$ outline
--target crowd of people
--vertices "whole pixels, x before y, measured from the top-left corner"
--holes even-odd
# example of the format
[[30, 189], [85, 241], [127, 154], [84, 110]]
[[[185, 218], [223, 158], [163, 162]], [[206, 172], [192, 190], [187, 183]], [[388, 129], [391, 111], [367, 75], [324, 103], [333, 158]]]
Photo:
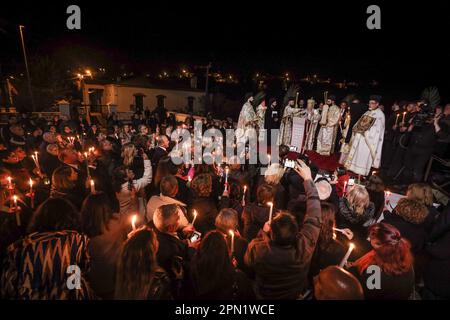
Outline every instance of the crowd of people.
[[[116, 114], [109, 116], [104, 127], [95, 118], [61, 119], [57, 116], [50, 121], [25, 115], [11, 117], [0, 133], [0, 180], [1, 184], [0, 237], [0, 295], [2, 299], [190, 299], [194, 300], [305, 299], [331, 300], [340, 299], [450, 299], [450, 206], [435, 207], [431, 185], [417, 181], [410, 184], [406, 195], [390, 211], [386, 204], [385, 184], [379, 175], [372, 174], [354, 184], [349, 183], [349, 172], [340, 166], [335, 172], [323, 172], [301, 152], [294, 152], [285, 144], [279, 146], [279, 161], [270, 163], [264, 175], [260, 175], [261, 164], [242, 163], [234, 156], [225, 163], [174, 163], [169, 153], [177, 144], [169, 138], [173, 130], [184, 128], [192, 131], [194, 119], [192, 115], [179, 123], [173, 114], [138, 113], [129, 121], [119, 121]], [[203, 121], [203, 129], [214, 128], [223, 131], [235, 127], [231, 119], [217, 121], [209, 117]], [[281, 111], [268, 113], [266, 123], [280, 127]], [[372, 285], [373, 265], [379, 268], [379, 285]], [[295, 164], [291, 169], [283, 165], [285, 159], [293, 159]], [[448, 119], [450, 111], [449, 104], [442, 114]], [[408, 153], [403, 159], [410, 161], [414, 155]], [[398, 129], [389, 125], [387, 131]], [[433, 123], [439, 126], [441, 118]]]

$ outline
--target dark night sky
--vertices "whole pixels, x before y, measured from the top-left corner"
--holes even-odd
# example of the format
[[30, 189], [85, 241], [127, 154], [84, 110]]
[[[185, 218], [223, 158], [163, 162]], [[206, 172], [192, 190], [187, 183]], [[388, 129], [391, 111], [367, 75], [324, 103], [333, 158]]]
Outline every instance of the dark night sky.
[[[263, 71], [282, 73], [288, 70], [303, 75], [310, 71], [337, 79], [379, 80], [384, 86], [402, 92], [409, 90], [416, 92], [429, 85], [438, 85], [443, 96], [449, 97], [448, 73], [450, 64], [450, 51], [447, 46], [450, 33], [450, 1], [428, 1], [424, 3], [405, 1], [376, 2], [382, 9], [382, 30], [371, 31], [366, 28], [366, 7], [373, 2], [360, 1], [354, 4], [342, 1], [326, 2], [314, 1], [306, 6], [299, 1], [272, 1], [268, 3], [244, 1], [184, 1], [180, 3], [166, 1], [158, 4], [154, 1], [139, 2], [130, 0], [121, 2], [93, 1], [13, 1], [0, 4], [0, 26], [8, 34], [0, 34], [1, 44], [0, 60], [6, 68], [12, 61], [21, 62], [20, 49], [15, 26], [20, 23], [26, 25], [26, 38], [30, 54], [73, 51], [78, 54], [79, 63], [87, 65], [101, 61], [122, 61], [135, 66], [145, 64], [162, 66], [167, 63], [206, 63], [211, 60], [215, 65], [240, 73]], [[82, 31], [70, 31], [65, 26], [67, 5], [75, 3], [79, 4], [82, 11]]]

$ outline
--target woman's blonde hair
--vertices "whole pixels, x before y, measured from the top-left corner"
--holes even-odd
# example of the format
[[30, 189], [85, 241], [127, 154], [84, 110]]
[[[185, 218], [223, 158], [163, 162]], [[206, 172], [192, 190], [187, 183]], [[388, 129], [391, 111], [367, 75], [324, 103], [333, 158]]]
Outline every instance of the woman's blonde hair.
[[350, 206], [357, 215], [362, 215], [369, 205], [370, 203], [369, 195], [365, 187], [358, 185], [356, 185], [351, 188], [349, 192], [347, 193], [346, 198]]
[[133, 143], [128, 143], [123, 146], [121, 155], [123, 159], [123, 164], [128, 167], [132, 165], [134, 158], [137, 154], [137, 150]]
[[428, 184], [422, 183], [416, 183], [409, 185], [407, 192], [407, 198], [413, 200], [414, 200], [428, 207], [433, 205], [433, 196], [432, 189]]

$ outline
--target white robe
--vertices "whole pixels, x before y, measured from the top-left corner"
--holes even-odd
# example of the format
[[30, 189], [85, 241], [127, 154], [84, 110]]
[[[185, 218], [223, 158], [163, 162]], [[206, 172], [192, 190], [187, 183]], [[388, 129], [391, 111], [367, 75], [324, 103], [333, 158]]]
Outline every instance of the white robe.
[[350, 143], [350, 149], [345, 164], [346, 169], [360, 175], [367, 176], [370, 172], [371, 168], [379, 168], [380, 166], [383, 141], [384, 137], [385, 123], [385, 114], [378, 108], [375, 110], [369, 110], [362, 116], [369, 116], [375, 118], [375, 121], [371, 128], [363, 134], [355, 132], [354, 131]]
[[308, 110], [307, 117], [308, 123], [304, 149], [307, 150], [313, 150], [313, 148], [315, 140], [317, 128], [319, 123], [321, 119], [321, 114], [319, 113], [319, 109], [314, 109], [309, 111]]
[[335, 143], [340, 115], [340, 109], [337, 105], [333, 105], [328, 108], [325, 105], [322, 114], [322, 119], [320, 123], [321, 126], [319, 132], [317, 139], [317, 143], [316, 152], [324, 156], [330, 156], [334, 151]]
[[248, 138], [250, 132], [246, 131], [249, 129], [255, 128], [253, 124], [249, 124], [249, 122], [255, 121], [258, 119], [253, 107], [249, 102], [246, 102], [243, 106], [241, 111], [239, 117], [237, 125], [236, 135], [238, 143], [245, 143]]
[[305, 109], [296, 108], [291, 106], [287, 105], [284, 110], [279, 132], [278, 141], [277, 145], [281, 145], [281, 144], [289, 146], [291, 145], [292, 135], [292, 131], [293, 127], [292, 126], [294, 117], [305, 116]]

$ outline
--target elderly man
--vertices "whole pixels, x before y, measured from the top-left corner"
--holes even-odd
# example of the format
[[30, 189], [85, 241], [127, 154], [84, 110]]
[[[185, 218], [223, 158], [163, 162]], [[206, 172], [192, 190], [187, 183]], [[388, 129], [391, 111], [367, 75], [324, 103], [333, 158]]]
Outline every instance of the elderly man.
[[[160, 185], [160, 195], [154, 196], [151, 197], [147, 204], [147, 210], [146, 217], [149, 222], [154, 220], [154, 215], [158, 208], [164, 205], [175, 204], [184, 209], [187, 205], [175, 199], [178, 191], [178, 183], [176, 177], [170, 175], [162, 178]], [[179, 227], [182, 228], [187, 227], [189, 223], [185, 215], [181, 209], [180, 214]]]
[[185, 273], [184, 266], [188, 264], [195, 252], [195, 250], [200, 241], [192, 243], [189, 239], [183, 240], [178, 236], [177, 231], [179, 228], [180, 213], [181, 209], [177, 204], [169, 204], [159, 207], [155, 212], [153, 222], [159, 245], [158, 247], [157, 258], [158, 265], [164, 269], [168, 274], [171, 280], [172, 289], [172, 293], [175, 298], [180, 298], [180, 285], [183, 278], [183, 274]]

